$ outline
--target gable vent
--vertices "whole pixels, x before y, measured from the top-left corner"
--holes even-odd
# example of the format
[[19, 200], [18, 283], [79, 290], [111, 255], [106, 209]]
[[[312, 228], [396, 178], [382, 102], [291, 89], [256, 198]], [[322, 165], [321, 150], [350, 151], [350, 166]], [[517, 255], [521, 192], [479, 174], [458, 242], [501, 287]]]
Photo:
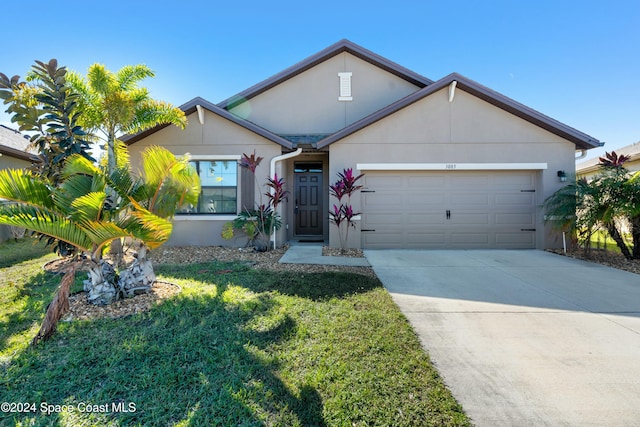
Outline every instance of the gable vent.
[[351, 82], [352, 72], [342, 72], [338, 73], [339, 81], [340, 96], [338, 98], [339, 101], [353, 101], [351, 87]]

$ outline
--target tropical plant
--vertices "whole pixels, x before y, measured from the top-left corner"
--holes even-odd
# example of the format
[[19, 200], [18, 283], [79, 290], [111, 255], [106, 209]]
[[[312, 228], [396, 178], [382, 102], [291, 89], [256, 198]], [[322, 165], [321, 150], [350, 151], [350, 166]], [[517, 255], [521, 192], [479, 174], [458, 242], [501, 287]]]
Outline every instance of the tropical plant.
[[145, 65], [129, 65], [125, 66], [115, 73], [108, 70], [104, 65], [96, 63], [89, 67], [86, 78], [75, 72], [69, 73], [68, 79], [74, 90], [80, 94], [78, 102], [78, 109], [80, 113], [80, 124], [95, 134], [101, 133], [106, 142], [108, 170], [113, 171], [116, 167], [116, 139], [122, 134], [138, 132], [163, 124], [173, 124], [181, 128], [186, 126], [187, 120], [184, 112], [168, 103], [152, 99], [147, 89], [137, 85], [140, 81], [155, 76], [154, 72]]
[[[351, 202], [351, 196], [357, 191], [362, 189], [362, 185], [357, 183], [365, 174], [354, 176], [352, 168], [342, 170], [344, 171], [338, 174], [338, 179], [335, 184], [330, 185], [330, 195], [334, 196], [338, 201], [339, 205], [333, 204], [333, 210], [329, 210], [329, 220], [337, 227], [339, 235], [340, 241], [341, 252], [344, 253], [348, 244], [348, 236], [350, 228], [355, 228], [355, 224], [354, 217], [360, 214], [359, 212], [354, 212]], [[341, 226], [346, 223], [346, 227]], [[346, 201], [343, 203], [343, 198]]]
[[[558, 228], [572, 232], [583, 246], [587, 253], [590, 249], [591, 236], [601, 229], [605, 230], [616, 243], [622, 254], [629, 259], [640, 259], [640, 178], [637, 174], [632, 174], [623, 166], [629, 157], [612, 152], [599, 159], [601, 169], [591, 180], [581, 179], [567, 185], [557, 191], [545, 201], [546, 218]], [[624, 236], [624, 224], [631, 225], [632, 245], [627, 245]]]
[[[69, 73], [68, 79], [74, 90], [80, 94], [78, 101], [79, 124], [96, 135], [101, 135], [106, 144], [107, 160], [107, 169], [111, 174], [117, 167], [117, 158], [116, 151], [119, 146], [116, 142], [118, 137], [122, 134], [139, 132], [162, 124], [173, 124], [183, 129], [187, 122], [184, 112], [168, 103], [152, 99], [147, 89], [138, 85], [140, 81], [155, 76], [154, 72], [145, 65], [126, 65], [115, 73], [108, 70], [104, 65], [96, 63], [89, 67], [86, 78], [75, 72]], [[121, 255], [121, 245], [119, 240], [113, 243], [112, 253], [116, 256]]]
[[[224, 224], [221, 236], [228, 240], [234, 237], [234, 230], [243, 230], [250, 239], [249, 243], [255, 243], [257, 250], [269, 250], [271, 246], [271, 238], [274, 232], [280, 229], [282, 225], [281, 217], [277, 209], [280, 204], [287, 199], [289, 193], [286, 189], [286, 184], [284, 178], [279, 178], [275, 173], [273, 178], [268, 177], [265, 185], [266, 193], [260, 193], [260, 202], [252, 209], [244, 208], [232, 222]], [[264, 157], [256, 156], [255, 150], [251, 155], [243, 154], [238, 162], [239, 166], [250, 171], [254, 178], [255, 185], [259, 190], [259, 185], [255, 172]], [[267, 197], [267, 202], [263, 203], [263, 195]]]
[[[167, 241], [173, 229], [169, 218], [181, 203], [196, 202], [199, 191], [199, 178], [186, 159], [177, 159], [165, 149], [151, 146], [142, 157], [146, 172], [144, 176], [133, 176], [127, 167], [117, 169], [112, 173], [79, 155], [69, 157], [62, 172], [61, 181], [54, 187], [49, 180], [30, 171], [12, 169], [0, 171], [0, 197], [14, 203], [0, 207], [0, 223], [23, 227], [55, 238], [74, 246], [83, 254], [89, 267], [89, 280], [84, 281], [89, 301], [95, 304], [108, 304], [122, 297], [132, 296], [135, 292], [147, 289], [155, 278], [151, 264], [144, 256], [138, 256], [137, 264], [146, 276], [142, 279], [131, 280], [131, 274], [118, 275], [113, 266], [102, 258], [102, 251], [113, 240], [127, 238], [139, 243], [143, 254]], [[69, 287], [81, 258], [77, 257], [66, 273], [54, 302], [50, 306], [40, 331], [34, 340], [34, 344], [54, 333], [57, 321], [68, 305]], [[117, 193], [122, 203], [113, 203], [109, 196], [110, 189]]]
[[59, 67], [56, 59], [52, 59], [47, 63], [39, 61], [31, 68], [26, 81], [21, 81], [17, 75], [9, 79], [5, 74], [0, 73], [0, 98], [7, 107], [6, 113], [11, 114], [11, 121], [19, 125], [19, 130], [31, 133], [30, 142], [39, 152], [39, 161], [34, 165], [36, 171], [56, 184], [60, 178], [60, 174], [66, 158], [76, 153], [89, 160], [95, 161], [89, 153], [91, 136], [87, 134], [79, 124], [80, 117], [77, 108], [79, 96], [68, 84], [66, 67]]
[[[59, 67], [55, 58], [46, 63], [37, 61], [28, 74], [27, 81], [21, 81], [19, 76], [14, 76], [10, 79], [0, 72], [0, 97], [8, 107], [6, 112], [12, 114], [11, 121], [18, 124], [20, 130], [31, 133], [30, 142], [39, 152], [38, 160], [31, 168], [42, 176], [47, 178], [55, 187], [61, 179], [61, 172], [67, 158], [74, 154], [78, 154], [88, 160], [95, 161], [89, 153], [91, 136], [86, 133], [79, 124], [79, 114], [77, 110], [78, 94], [74, 92], [67, 82], [68, 73], [65, 67]], [[53, 245], [55, 251], [63, 255], [71, 254], [72, 246], [53, 238], [47, 238], [49, 244]]]

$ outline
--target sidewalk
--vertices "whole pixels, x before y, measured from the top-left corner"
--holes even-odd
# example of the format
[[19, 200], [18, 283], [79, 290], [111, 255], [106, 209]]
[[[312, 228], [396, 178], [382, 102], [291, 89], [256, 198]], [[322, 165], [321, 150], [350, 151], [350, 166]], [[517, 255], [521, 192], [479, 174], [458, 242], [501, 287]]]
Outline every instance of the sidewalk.
[[280, 263], [297, 264], [315, 264], [324, 265], [347, 266], [360, 266], [369, 267], [370, 265], [365, 258], [359, 258], [335, 256], [322, 256], [322, 243], [306, 243], [290, 242], [290, 246], [283, 256], [279, 260]]

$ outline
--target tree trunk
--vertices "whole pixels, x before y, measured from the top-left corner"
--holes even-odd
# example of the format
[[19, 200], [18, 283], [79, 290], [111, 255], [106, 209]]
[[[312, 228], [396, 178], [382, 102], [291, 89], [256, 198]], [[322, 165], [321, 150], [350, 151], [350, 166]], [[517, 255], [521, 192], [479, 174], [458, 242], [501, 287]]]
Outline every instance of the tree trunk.
[[126, 297], [132, 297], [137, 294], [147, 292], [151, 289], [151, 287], [156, 280], [156, 276], [153, 267], [152, 263], [147, 257], [148, 248], [141, 244], [136, 254], [136, 258], [130, 267], [121, 273], [118, 282], [118, 286], [121, 296]]
[[[115, 150], [115, 141], [116, 139], [115, 130], [110, 130], [107, 137], [107, 168], [109, 176], [115, 171], [117, 166]], [[111, 242], [110, 249], [110, 254], [116, 265], [120, 265], [123, 258], [123, 254], [122, 243], [120, 239], [116, 239]], [[114, 203], [117, 196], [116, 192], [112, 189], [109, 189], [108, 195]]]
[[66, 272], [61, 281], [60, 287], [53, 300], [48, 307], [41, 328], [33, 339], [31, 345], [37, 345], [41, 340], [46, 341], [55, 333], [58, 322], [62, 316], [69, 308], [69, 300], [70, 288], [74, 281], [76, 271], [79, 265], [79, 262], [74, 262], [67, 268]]
[[87, 294], [87, 298], [89, 302], [95, 305], [107, 305], [117, 300], [119, 296], [116, 287], [118, 276], [113, 266], [103, 259], [98, 262], [92, 261], [88, 279], [84, 281], [84, 289]]
[[630, 218], [633, 246], [632, 259], [640, 259], [640, 215], [634, 216]]
[[632, 259], [632, 255], [624, 241], [619, 231], [613, 222], [606, 224], [607, 230], [621, 251], [624, 256], [628, 259]]

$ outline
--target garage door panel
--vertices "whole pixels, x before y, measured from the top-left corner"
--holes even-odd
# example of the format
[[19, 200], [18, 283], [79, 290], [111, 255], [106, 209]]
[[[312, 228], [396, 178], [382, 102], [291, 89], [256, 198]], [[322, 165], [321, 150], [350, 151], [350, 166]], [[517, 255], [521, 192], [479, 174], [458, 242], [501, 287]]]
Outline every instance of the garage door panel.
[[489, 189], [491, 185], [490, 177], [474, 174], [465, 175], [451, 176], [450, 178], [451, 188], [467, 189], [473, 189], [477, 190], [482, 189]]
[[536, 231], [521, 231], [536, 229], [536, 172], [528, 171], [427, 171], [413, 172], [390, 171], [386, 172], [370, 172], [365, 175], [365, 187], [372, 192], [362, 194], [362, 228], [371, 231], [362, 233], [362, 246], [366, 248], [535, 248]]
[[378, 194], [370, 193], [365, 193], [363, 196], [363, 206], [367, 206], [370, 211], [380, 210], [385, 211], [393, 211], [395, 207], [403, 205], [404, 201], [402, 195], [396, 194], [388, 194], [382, 193]]
[[510, 247], [515, 247], [519, 248], [522, 246], [535, 246], [535, 232], [531, 231], [527, 232], [515, 232], [511, 233], [507, 232], [495, 234], [496, 244], [500, 245], [507, 248]]
[[431, 192], [429, 193], [421, 192], [423, 193], [410, 194], [406, 194], [406, 205], [412, 209], [410, 210], [419, 209], [428, 209], [432, 210], [438, 206], [444, 206], [447, 202], [447, 196], [441, 193], [435, 193]]
[[451, 241], [452, 245], [464, 246], [468, 244], [468, 247], [475, 245], [488, 245], [490, 242], [490, 237], [489, 233], [465, 232], [455, 232], [451, 234]]
[[383, 227], [389, 229], [397, 229], [399, 230], [403, 228], [404, 219], [402, 213], [396, 213], [392, 214], [369, 214], [365, 216], [362, 222], [363, 224], [363, 228], [379, 227]]
[[423, 243], [427, 245], [435, 245], [441, 247], [446, 244], [446, 233], [441, 232], [439, 233], [409, 233], [406, 240], [408, 244], [412, 244], [417, 245]]
[[450, 205], [452, 208], [463, 206], [489, 206], [490, 202], [490, 195], [486, 193], [453, 193], [450, 197], [451, 202]]
[[426, 225], [442, 225], [446, 223], [445, 215], [441, 213], [427, 213], [423, 214], [407, 214], [406, 219], [406, 223], [413, 226]]
[[415, 190], [426, 189], [441, 189], [446, 183], [446, 178], [441, 176], [437, 176], [431, 175], [432, 176], [418, 175], [408, 175], [406, 178], [406, 188]]
[[490, 224], [490, 217], [488, 213], [457, 213], [453, 212], [451, 218], [449, 221], [451, 224], [456, 226], [461, 225], [486, 225]]
[[377, 233], [364, 232], [363, 235], [364, 245], [369, 248], [381, 248], [398, 247], [403, 244], [402, 233], [387, 233], [375, 232]]
[[496, 213], [495, 218], [495, 225], [519, 225], [535, 226], [535, 214], [528, 212], [523, 213]]
[[495, 195], [495, 205], [499, 206], [506, 205], [516, 206], [516, 205], [529, 207], [534, 205], [535, 195], [532, 193], [500, 193]]
[[493, 183], [495, 187], [499, 187], [505, 189], [509, 188], [514, 189], [520, 190], [527, 189], [535, 189], [535, 175], [532, 173], [505, 173], [503, 174], [497, 174], [493, 176]]
[[388, 174], [383, 174], [374, 176], [366, 174], [366, 187], [371, 188], [375, 188], [379, 190], [387, 189], [392, 188], [399, 188], [403, 186], [404, 177], [400, 176], [396, 176]]

